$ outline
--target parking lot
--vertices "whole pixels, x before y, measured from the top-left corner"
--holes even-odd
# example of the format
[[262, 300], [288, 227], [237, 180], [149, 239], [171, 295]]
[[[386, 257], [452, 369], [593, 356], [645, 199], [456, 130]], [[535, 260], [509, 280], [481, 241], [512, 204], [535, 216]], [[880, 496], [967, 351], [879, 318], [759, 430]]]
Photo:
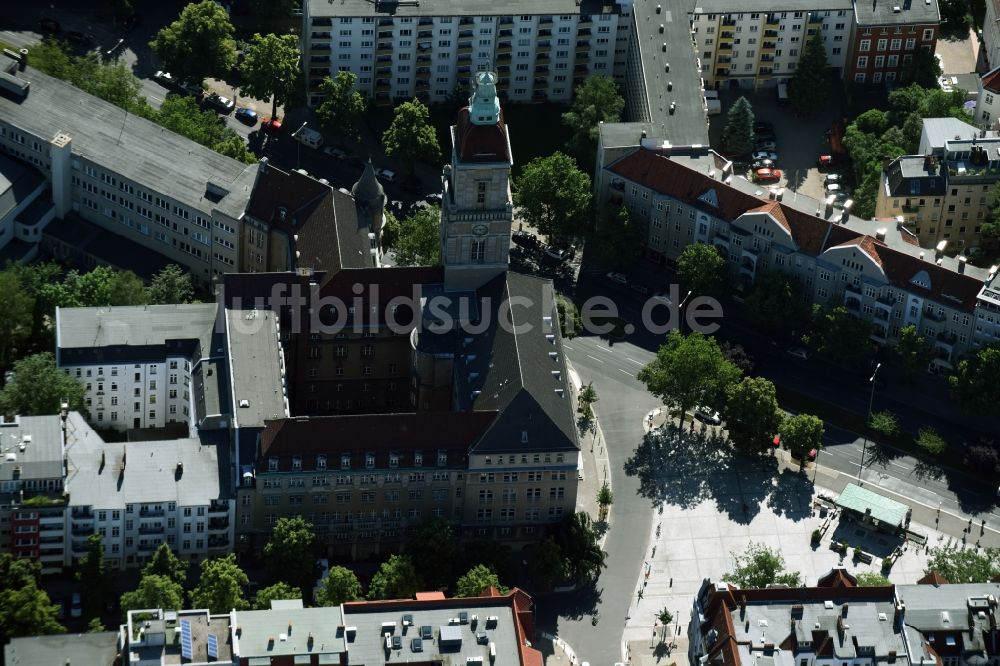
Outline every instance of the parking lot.
[[829, 101], [823, 111], [811, 117], [799, 117], [788, 107], [778, 106], [776, 88], [764, 88], [758, 91], [725, 89], [719, 91], [723, 112], [710, 118], [710, 140], [716, 149], [721, 148], [721, 134], [726, 122], [728, 110], [740, 96], [745, 96], [753, 108], [755, 122], [768, 122], [773, 125], [776, 139], [777, 167], [781, 172], [781, 178], [774, 185], [791, 189], [811, 197], [819, 199], [824, 197], [823, 179], [825, 174], [816, 167], [819, 155], [830, 153], [829, 144], [824, 133], [835, 121], [843, 119], [844, 95], [838, 82], [831, 82], [829, 88]]

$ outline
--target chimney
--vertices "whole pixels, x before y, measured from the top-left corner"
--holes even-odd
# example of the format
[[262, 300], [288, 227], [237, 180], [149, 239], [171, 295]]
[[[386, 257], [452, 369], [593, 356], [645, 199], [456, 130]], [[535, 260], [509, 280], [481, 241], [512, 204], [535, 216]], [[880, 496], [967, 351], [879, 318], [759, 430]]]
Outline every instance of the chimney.
[[[28, 64], [28, 60], [29, 52], [27, 48], [22, 48], [18, 51], [20, 56], [18, 69], [23, 72]], [[69, 663], [67, 659], [67, 664]]]
[[260, 159], [259, 173], [262, 174], [266, 173], [269, 163], [269, 159], [265, 156]]
[[[887, 230], [884, 228], [880, 228], [876, 230], [876, 239], [884, 242], [886, 237]], [[845, 607], [846, 609], [846, 604]]]
[[841, 617], [845, 619], [848, 615], [849, 604], [848, 603], [844, 603], [842, 607], [842, 612]]
[[963, 255], [959, 255], [957, 259], [958, 259], [958, 273], [963, 274], [965, 271], [967, 261], [967, 257]]
[[888, 170], [889, 167], [892, 161], [892, 159], [888, 157], [884, 156], [882, 158], [882, 167], [883, 171]]
[[930, 154], [926, 154], [924, 157], [924, 169], [929, 172], [932, 171], [932, 160]]

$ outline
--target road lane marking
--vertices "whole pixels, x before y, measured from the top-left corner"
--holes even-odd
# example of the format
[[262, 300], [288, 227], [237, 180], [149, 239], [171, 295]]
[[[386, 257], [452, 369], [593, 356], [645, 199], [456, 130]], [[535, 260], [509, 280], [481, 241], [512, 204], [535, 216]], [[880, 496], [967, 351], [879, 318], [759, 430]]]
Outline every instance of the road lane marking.
[[634, 377], [634, 374], [632, 372], [619, 368], [618, 369], [619, 371], [631, 377]]
[[600, 363], [604, 364], [606, 362], [605, 361], [592, 355], [588, 354], [586, 354], [586, 356]]
[[572, 351], [575, 349], [567, 344], [563, 343], [563, 347], [568, 350]]
[[646, 364], [640, 362], [633, 359], [629, 357], [626, 357], [626, 360], [640, 366], [645, 366]]

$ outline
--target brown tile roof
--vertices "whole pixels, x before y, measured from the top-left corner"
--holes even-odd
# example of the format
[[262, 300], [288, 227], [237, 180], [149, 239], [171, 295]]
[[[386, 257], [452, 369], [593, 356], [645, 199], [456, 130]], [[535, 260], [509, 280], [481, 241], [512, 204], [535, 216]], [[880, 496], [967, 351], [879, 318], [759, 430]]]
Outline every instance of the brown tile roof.
[[987, 90], [991, 91], [995, 93], [1000, 93], [1000, 67], [997, 67], [983, 75], [982, 80], [982, 87]]
[[877, 246], [884, 246], [884, 244], [870, 236], [862, 235], [859, 234], [854, 238], [838, 245], [832, 245], [829, 247], [842, 247], [855, 246], [864, 251], [878, 265], [882, 268], [882, 260], [878, 252]]
[[[968, 275], [958, 273], [947, 268], [938, 265], [931, 260], [923, 260], [880, 244], [874, 246], [881, 259], [881, 264], [890, 282], [912, 292], [920, 293], [938, 302], [971, 312], [975, 307], [977, 297], [982, 287], [982, 281]], [[931, 287], [927, 289], [913, 283], [911, 279], [922, 271], [927, 271]]]
[[856, 578], [849, 574], [842, 568], [834, 568], [817, 581], [816, 587], [827, 588], [855, 587], [857, 583]]
[[918, 579], [917, 584], [922, 585], [930, 585], [939, 586], [945, 584], [949, 584], [948, 580], [940, 574], [933, 571]]
[[459, 112], [457, 123], [453, 128], [455, 139], [457, 141], [459, 158], [463, 162], [483, 163], [488, 162], [510, 162], [511, 158], [509, 153], [507, 135], [502, 109], [497, 125], [478, 125], [471, 122], [469, 118], [469, 107], [465, 106]]
[[418, 601], [443, 600], [446, 598], [443, 592], [439, 591], [431, 591], [429, 592], [417, 592], [415, 595], [415, 599]]
[[776, 201], [767, 201], [762, 205], [746, 212], [761, 212], [769, 214], [783, 227], [788, 231], [791, 232], [791, 228], [785, 215], [781, 204]]

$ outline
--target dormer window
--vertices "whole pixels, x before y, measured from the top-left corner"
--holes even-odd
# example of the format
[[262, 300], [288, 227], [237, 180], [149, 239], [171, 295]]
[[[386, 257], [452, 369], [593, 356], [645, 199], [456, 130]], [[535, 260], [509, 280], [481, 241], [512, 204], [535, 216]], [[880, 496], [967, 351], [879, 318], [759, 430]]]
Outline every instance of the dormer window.
[[375, 466], [375, 455], [372, 453], [366, 453], [365, 460], [365, 464], [367, 469], [373, 469]]
[[349, 454], [341, 454], [341, 470], [349, 470], [351, 467], [351, 459]]
[[275, 457], [268, 457], [268, 471], [278, 471], [278, 459]]
[[443, 467], [447, 465], [447, 452], [443, 450], [439, 450], [437, 457], [437, 464], [439, 467]]
[[327, 455], [317, 455], [316, 462], [316, 466], [317, 470], [325, 470], [327, 466]]
[[394, 468], [398, 467], [399, 463], [399, 453], [390, 453], [389, 458], [389, 467]]
[[299, 456], [293, 456], [292, 461], [292, 470], [302, 470], [302, 458]]
[[414, 467], [422, 467], [423, 462], [423, 458], [422, 451], [414, 451]]

